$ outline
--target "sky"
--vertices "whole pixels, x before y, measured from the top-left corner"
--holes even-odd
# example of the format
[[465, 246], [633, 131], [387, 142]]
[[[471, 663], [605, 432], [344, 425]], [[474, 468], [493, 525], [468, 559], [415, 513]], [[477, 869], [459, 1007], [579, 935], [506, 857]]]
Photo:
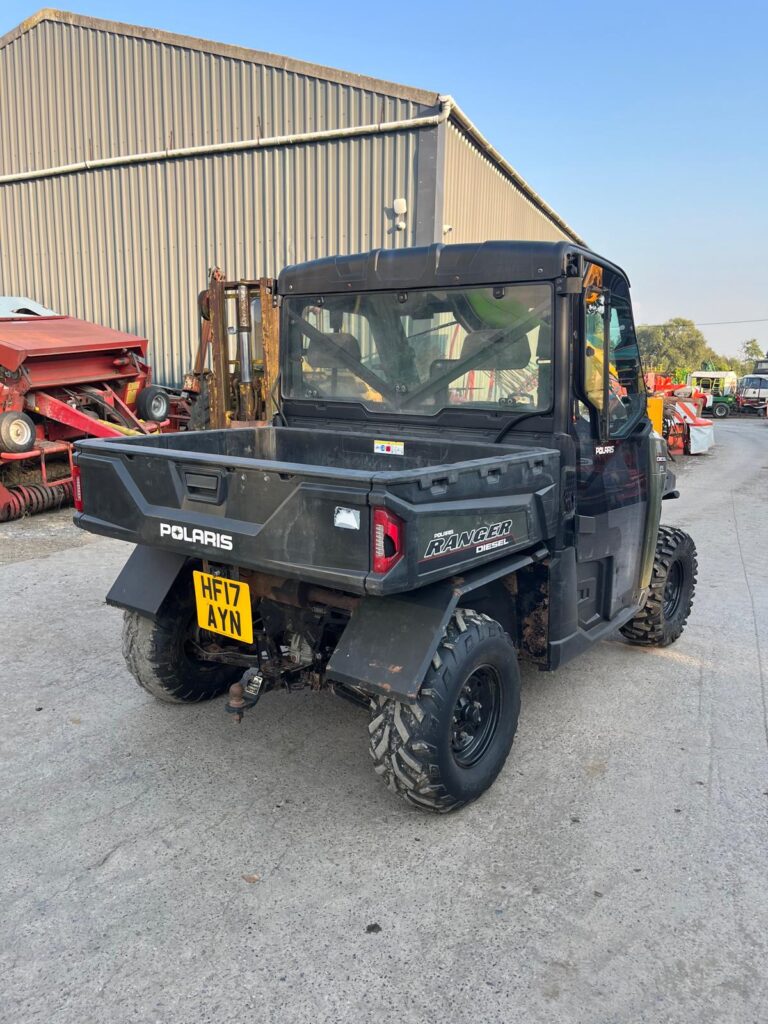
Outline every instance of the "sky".
[[[736, 355], [742, 341], [754, 337], [768, 349], [768, 272], [762, 263], [768, 231], [768, 3], [733, 1], [728, 3], [644, 0], [603, 5], [442, 0], [431, 4], [390, 0], [383, 4], [297, 0], [285, 5], [230, 0], [223, 6], [189, 0], [164, 3], [136, 0], [72, 0], [77, 13], [148, 26], [277, 53], [452, 95], [470, 118], [544, 199], [598, 252], [620, 264], [630, 276], [637, 323], [659, 323], [677, 315], [699, 322], [711, 346], [725, 354]], [[39, 9], [34, 3], [5, 0], [0, 5], [0, 35]], [[711, 326], [711, 321], [763, 321]]]

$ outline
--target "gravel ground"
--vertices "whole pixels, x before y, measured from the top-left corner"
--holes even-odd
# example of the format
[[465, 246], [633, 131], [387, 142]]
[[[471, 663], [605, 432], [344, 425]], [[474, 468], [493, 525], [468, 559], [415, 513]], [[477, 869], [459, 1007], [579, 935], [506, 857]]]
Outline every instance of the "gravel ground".
[[160, 706], [131, 682], [120, 655], [120, 617], [102, 598], [128, 552], [125, 545], [81, 534], [63, 512], [0, 527], [2, 665], [0, 855], [0, 1022], [11, 1024], [180, 1024], [428, 1022], [614, 1024], [757, 1024], [768, 1019], [768, 881], [768, 731], [765, 696], [768, 620], [768, 424], [718, 422], [715, 453], [679, 463], [682, 500], [665, 503], [665, 519], [692, 532], [701, 553], [699, 591], [687, 632], [670, 650], [644, 651], [611, 639], [551, 676], [525, 672], [521, 727], [505, 771], [489, 793], [457, 816], [424, 816], [388, 793], [370, 770], [364, 713], [327, 695], [271, 693], [237, 730], [218, 703], [202, 707]]

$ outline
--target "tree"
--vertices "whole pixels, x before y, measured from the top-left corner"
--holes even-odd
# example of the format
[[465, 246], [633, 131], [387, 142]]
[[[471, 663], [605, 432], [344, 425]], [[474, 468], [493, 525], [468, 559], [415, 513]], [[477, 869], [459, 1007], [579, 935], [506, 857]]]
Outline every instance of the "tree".
[[720, 362], [719, 369], [721, 368], [735, 372], [739, 376], [743, 376], [748, 368], [739, 356], [720, 356]]
[[[745, 364], [753, 363], [757, 360], [763, 358], [763, 352], [757, 340], [753, 338], [744, 342], [741, 347], [742, 358]], [[752, 367], [745, 365], [744, 370], [745, 372]]]
[[692, 370], [699, 369], [704, 361], [721, 358], [709, 347], [703, 334], [692, 321], [682, 318], [674, 318], [661, 325], [639, 325], [637, 331], [638, 341], [645, 369], [663, 373], [683, 382]]

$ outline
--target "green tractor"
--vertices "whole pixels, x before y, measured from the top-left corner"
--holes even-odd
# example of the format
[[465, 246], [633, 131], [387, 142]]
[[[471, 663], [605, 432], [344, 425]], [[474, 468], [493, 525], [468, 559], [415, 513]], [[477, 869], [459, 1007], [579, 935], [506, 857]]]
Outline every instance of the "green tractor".
[[725, 371], [704, 369], [690, 373], [687, 379], [687, 385], [705, 395], [705, 405], [703, 411], [717, 418], [725, 418], [737, 410], [736, 394], [738, 379], [737, 375], [731, 371]]

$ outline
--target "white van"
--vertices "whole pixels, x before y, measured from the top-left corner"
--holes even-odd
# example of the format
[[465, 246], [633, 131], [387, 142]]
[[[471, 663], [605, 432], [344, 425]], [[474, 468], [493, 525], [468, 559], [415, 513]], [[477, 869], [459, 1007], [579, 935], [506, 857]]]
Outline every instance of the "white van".
[[749, 374], [740, 379], [737, 391], [737, 403], [742, 411], [760, 411], [765, 409], [768, 404], [768, 374]]

